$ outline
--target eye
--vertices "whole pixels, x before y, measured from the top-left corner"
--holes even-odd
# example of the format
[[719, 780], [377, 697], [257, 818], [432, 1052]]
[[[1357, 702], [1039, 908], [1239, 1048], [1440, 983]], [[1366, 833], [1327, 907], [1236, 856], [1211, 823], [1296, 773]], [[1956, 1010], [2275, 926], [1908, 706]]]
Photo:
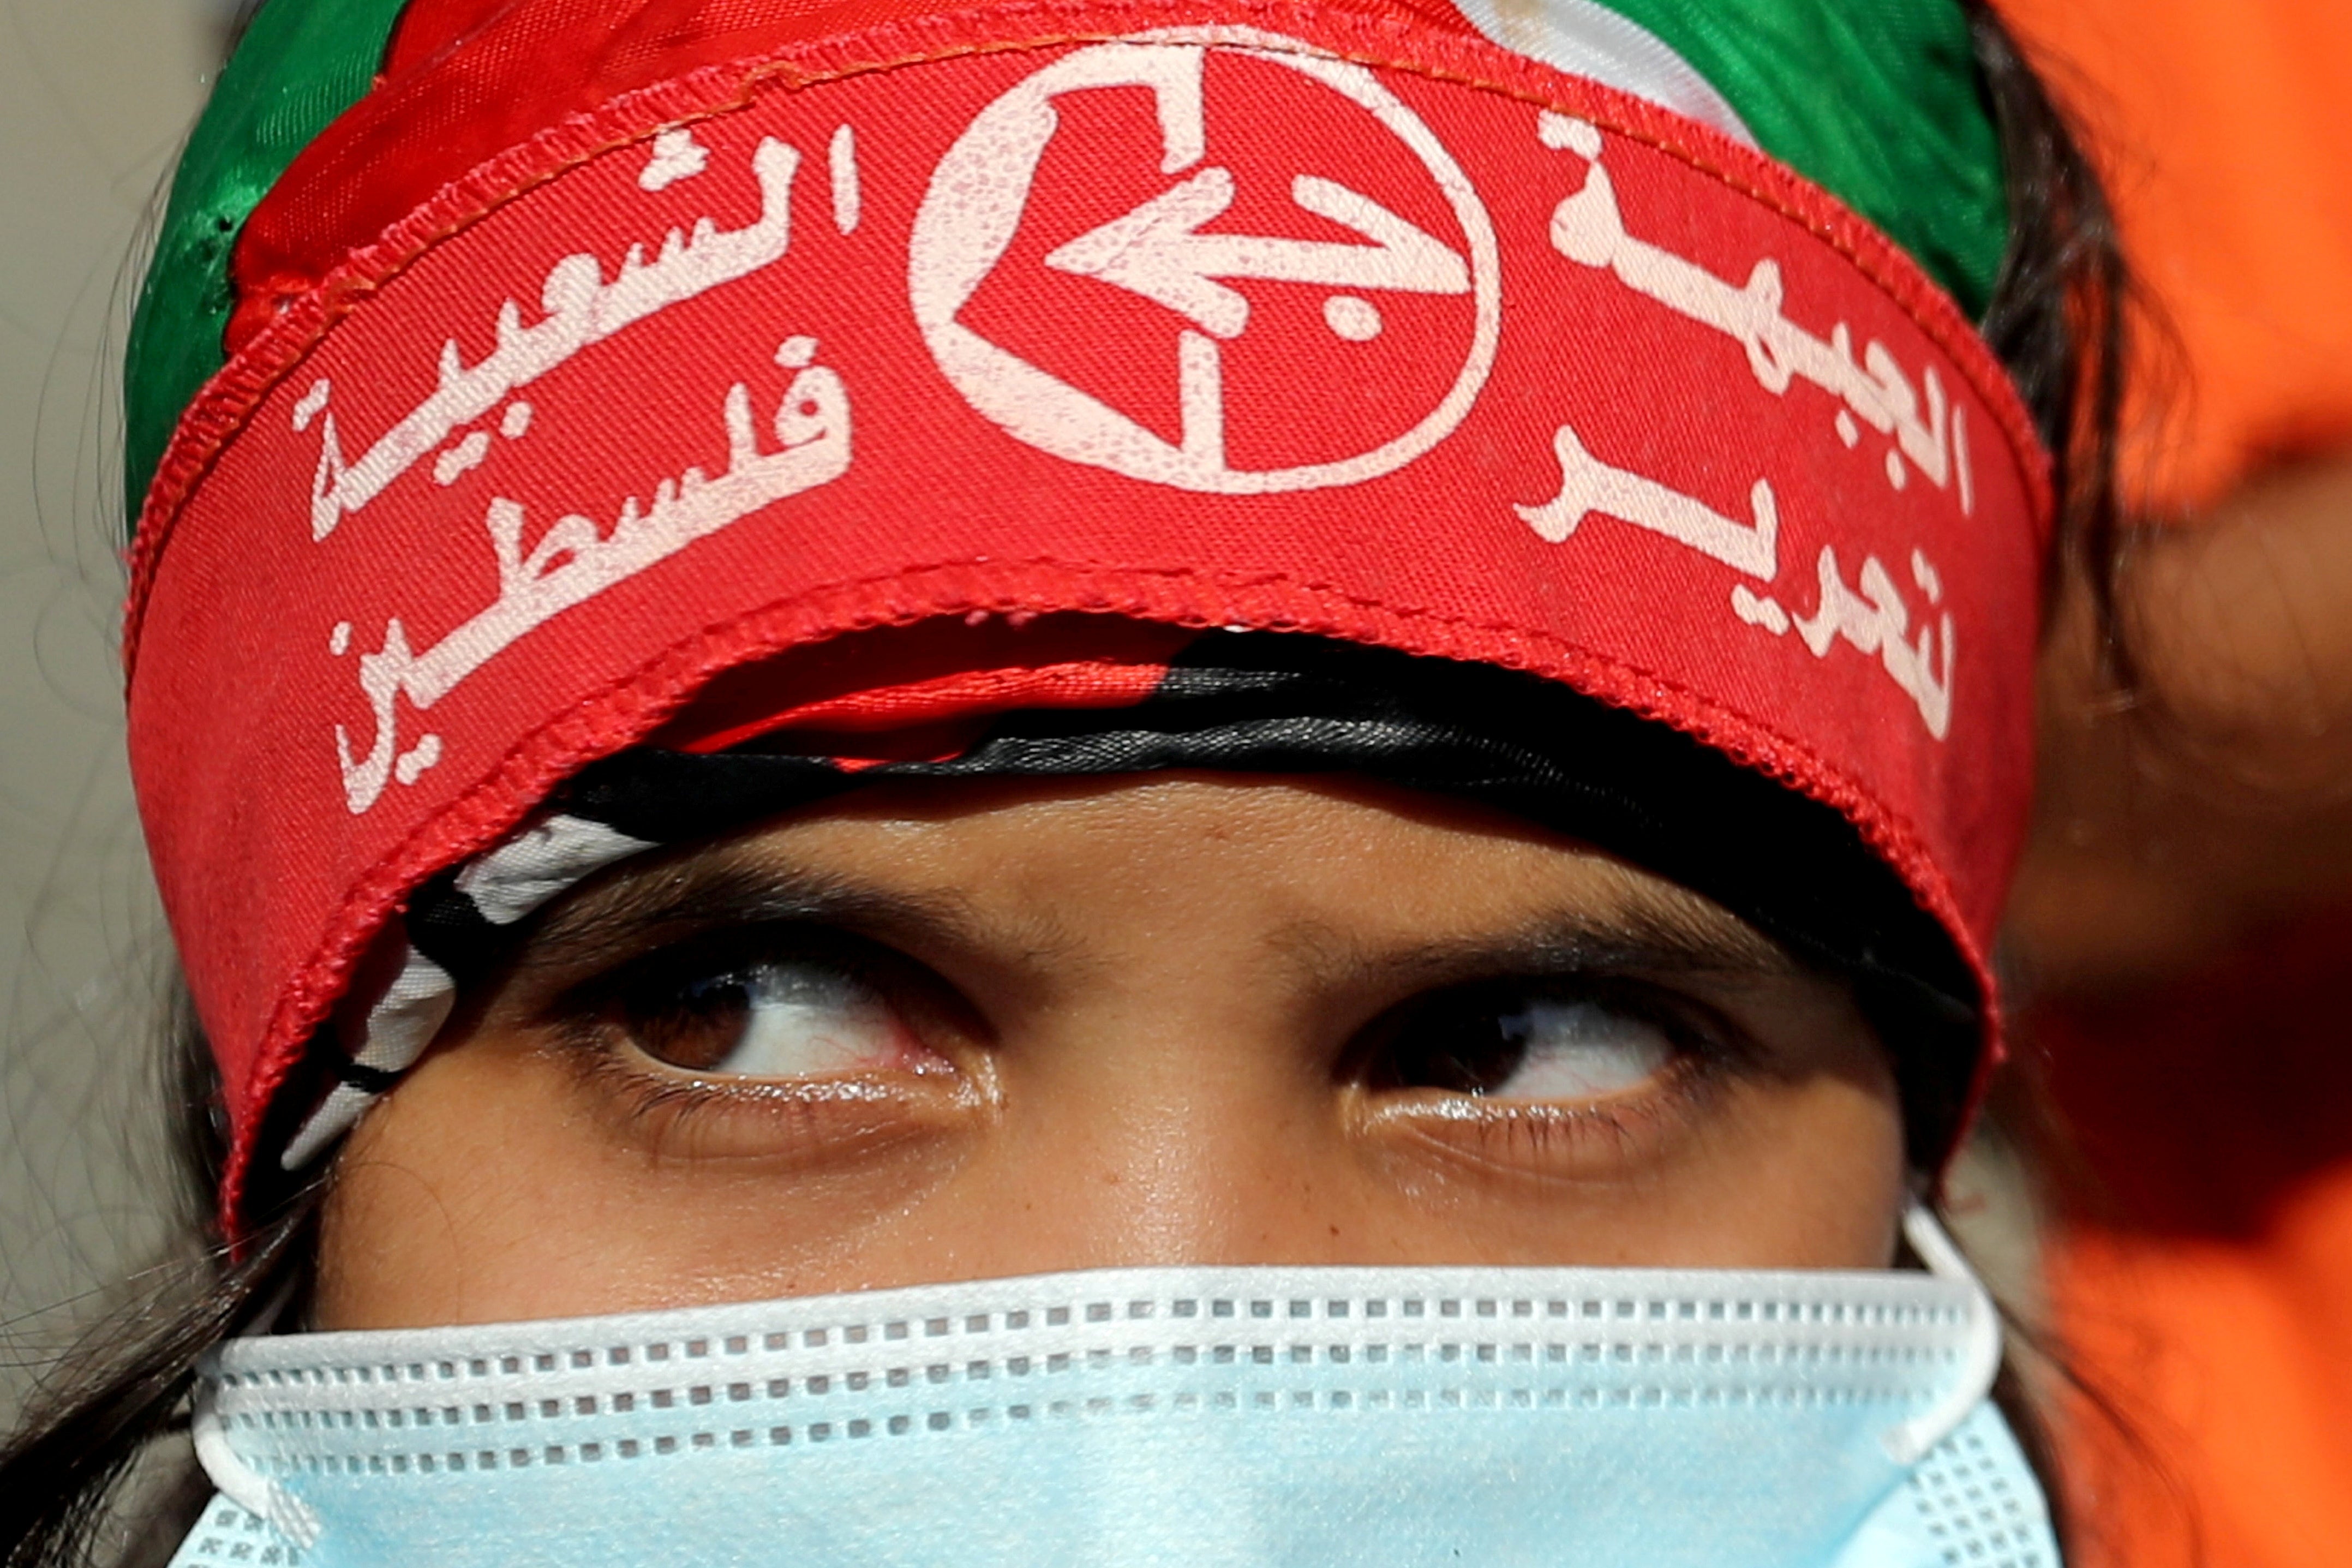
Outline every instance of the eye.
[[1533, 1100], [1598, 1100], [1626, 1095], [1662, 1077], [1688, 1053], [1674, 1023], [1649, 998], [1580, 992], [1527, 983], [1499, 983], [1455, 989], [1417, 1001], [1393, 1024], [1381, 1076], [1394, 1087], [1432, 1088], [1486, 1098]]
[[934, 1060], [882, 986], [851, 963], [827, 957], [772, 953], [727, 963], [669, 963], [622, 987], [610, 1004], [607, 1018], [637, 1049], [666, 1067], [698, 1075], [761, 1079], [808, 1078], [893, 1068], [917, 1070]]

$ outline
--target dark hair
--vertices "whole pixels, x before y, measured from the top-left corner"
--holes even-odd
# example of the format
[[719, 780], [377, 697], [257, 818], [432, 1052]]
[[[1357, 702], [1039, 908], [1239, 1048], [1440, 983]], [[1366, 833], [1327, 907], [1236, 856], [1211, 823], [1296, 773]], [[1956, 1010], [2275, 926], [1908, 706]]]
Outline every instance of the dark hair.
[[2060, 588], [2077, 587], [2092, 595], [2111, 676], [2128, 679], [2128, 656], [2118, 637], [2114, 596], [2122, 537], [2116, 476], [2119, 429], [2135, 301], [2126, 264], [2105, 189], [2068, 118], [1988, 0], [1960, 0], [1969, 19], [1981, 77], [2000, 141], [2011, 217], [2008, 250], [1979, 330], [2015, 383], [2052, 457], [2057, 509], [2055, 544], [2045, 564], [2045, 605], [2055, 606]]
[[[2010, 247], [1980, 330], [2020, 389], [2054, 459], [2060, 528], [2048, 569], [2052, 581], [2085, 584], [2111, 626], [2109, 587], [2118, 536], [2113, 475], [2124, 363], [2126, 273], [2102, 186], [2068, 123], [1987, 0], [1959, 0], [1969, 16], [1989, 103], [2001, 138], [2011, 212]], [[141, 1456], [159, 1438], [185, 1429], [198, 1358], [227, 1336], [267, 1330], [282, 1311], [298, 1311], [310, 1283], [327, 1176], [270, 1194], [236, 1252], [207, 1218], [190, 1218], [199, 1252], [93, 1331], [43, 1382], [20, 1431], [0, 1449], [0, 1568], [76, 1568], [100, 1559], [113, 1501]], [[180, 1152], [194, 1217], [210, 1214], [227, 1148], [219, 1080], [210, 1052], [184, 997], [173, 1029], [181, 1113]], [[2058, 1508], [2048, 1440], [2012, 1364], [2004, 1369], [1994, 1394]], [[118, 1558], [144, 1561], [143, 1547], [167, 1551], [205, 1500], [202, 1488], [180, 1487], [158, 1512]]]
[[[213, 1215], [228, 1151], [228, 1131], [217, 1068], [183, 984], [174, 998], [168, 1032], [177, 1122], [173, 1146], [194, 1252], [142, 1275], [142, 1284], [86, 1333], [35, 1390], [20, 1429], [0, 1450], [0, 1568], [60, 1568], [94, 1561], [115, 1493], [154, 1441], [185, 1430], [195, 1365], [205, 1352], [228, 1337], [267, 1330], [280, 1312], [299, 1311], [309, 1280], [324, 1183], [316, 1179], [285, 1193], [234, 1253], [219, 1235]], [[207, 1498], [201, 1487], [170, 1487], [165, 1514], [132, 1537], [168, 1537], [174, 1523], [185, 1529]], [[158, 1538], [163, 1552], [174, 1542]]]

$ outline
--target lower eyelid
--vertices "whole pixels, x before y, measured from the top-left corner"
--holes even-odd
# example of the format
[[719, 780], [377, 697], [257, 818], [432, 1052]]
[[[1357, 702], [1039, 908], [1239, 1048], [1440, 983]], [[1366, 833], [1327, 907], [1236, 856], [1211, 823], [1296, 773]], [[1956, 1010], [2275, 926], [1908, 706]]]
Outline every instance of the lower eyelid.
[[965, 1122], [986, 1098], [950, 1068], [930, 1073], [866, 1074], [794, 1079], [708, 1077], [627, 1060], [627, 1047], [611, 1040], [575, 1040], [569, 1050], [577, 1076], [618, 1134], [685, 1160], [751, 1160], [822, 1170], [934, 1137]]
[[1701, 1119], [1723, 1076], [1715, 1065], [1685, 1053], [1633, 1091], [1588, 1100], [1546, 1100], [1419, 1090], [1374, 1095], [1366, 1106], [1363, 1126], [1374, 1135], [1411, 1139], [1499, 1173], [1507, 1169], [1538, 1177], [1557, 1173], [1602, 1174], [1610, 1167], [1657, 1152]]

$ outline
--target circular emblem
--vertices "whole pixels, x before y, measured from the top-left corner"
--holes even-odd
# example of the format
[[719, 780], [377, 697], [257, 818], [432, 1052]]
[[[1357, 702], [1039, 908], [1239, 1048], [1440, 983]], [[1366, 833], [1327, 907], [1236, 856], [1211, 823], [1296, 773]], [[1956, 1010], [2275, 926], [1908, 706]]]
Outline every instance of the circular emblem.
[[[983, 109], [935, 167], [911, 233], [908, 285], [915, 320], [941, 371], [974, 409], [1020, 440], [1066, 459], [1185, 490], [1247, 494], [1354, 485], [1400, 468], [1440, 443], [1469, 413], [1493, 364], [1500, 326], [1499, 264], [1492, 224], [1469, 180], [1427, 124], [1366, 69], [1280, 37], [1226, 30], [1213, 39], [1173, 32], [1081, 48], [1036, 71]], [[1399, 346], [1410, 374], [1374, 377], [1382, 395], [1339, 437], [1341, 454], [1244, 467], [1228, 455], [1257, 433], [1229, 425], [1228, 354], [1254, 332], [1254, 304], [1268, 292], [1299, 291], [1313, 306], [1265, 327], [1260, 390], [1248, 418], [1279, 421], [1283, 375], [1297, 376], [1302, 398], [1326, 378], [1297, 348], [1297, 321], [1311, 319], [1330, 342], [1362, 345], [1381, 338], [1389, 316], [1418, 308], [1421, 330]], [[1211, 63], [1265, 62], [1321, 99], [1310, 117], [1391, 137], [1405, 156], [1349, 157], [1349, 178], [1282, 165], [1285, 120], [1233, 89], [1211, 110]], [[1070, 312], [1066, 333], [1108, 332], [1120, 338], [1049, 368], [971, 318], [983, 288], [1038, 290], [1074, 278], [1155, 309]], [[1055, 150], [1087, 98], [1131, 102], [1138, 89], [1150, 95], [1160, 154], [1154, 168], [1108, 168], [1084, 148]], [[1129, 182], [1146, 175], [1160, 187], [1114, 216], [1035, 236], [1075, 207], [1063, 186], [1090, 184], [1095, 174]], [[1172, 429], [1157, 429], [1118, 405], [1116, 388], [1136, 366], [1166, 363], [1174, 383]], [[1400, 415], [1398, 396], [1422, 398]]]

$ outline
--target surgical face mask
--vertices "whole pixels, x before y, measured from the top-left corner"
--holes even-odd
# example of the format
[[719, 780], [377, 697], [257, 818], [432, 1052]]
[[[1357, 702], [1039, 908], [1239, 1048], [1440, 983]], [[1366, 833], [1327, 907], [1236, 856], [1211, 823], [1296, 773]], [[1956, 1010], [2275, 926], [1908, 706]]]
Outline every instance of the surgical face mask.
[[710, 1568], [766, 1563], [857, 1568], [1059, 1564], [1245, 1565], [1573, 1564], [1578, 1568], [2056, 1568], [2038, 1485], [1987, 1394], [2000, 1349], [1992, 1305], [1931, 1222], [1916, 1215], [1908, 1227], [1932, 1274], [1450, 1268], [1154, 1268], [1052, 1275], [568, 1321], [248, 1339], [224, 1347], [206, 1368], [196, 1426], [198, 1455], [221, 1493], [177, 1553], [173, 1568]]

